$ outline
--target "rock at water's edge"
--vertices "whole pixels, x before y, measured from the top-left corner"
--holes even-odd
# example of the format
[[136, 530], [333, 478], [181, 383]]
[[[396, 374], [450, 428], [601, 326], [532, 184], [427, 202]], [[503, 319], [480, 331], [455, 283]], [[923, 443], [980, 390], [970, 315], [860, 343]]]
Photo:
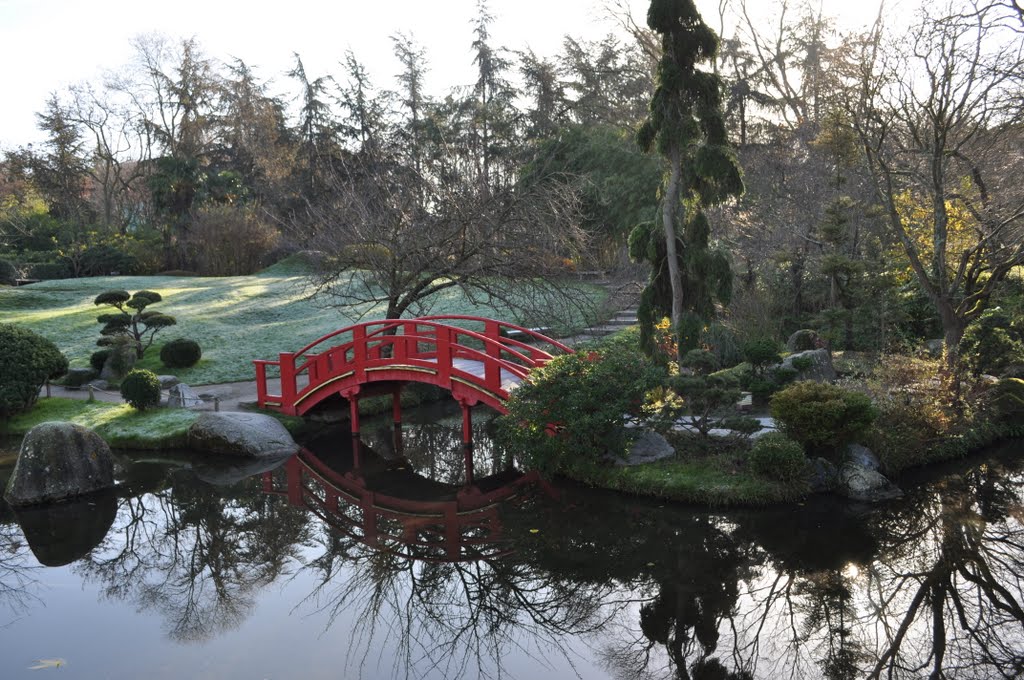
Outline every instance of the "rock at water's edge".
[[872, 470], [847, 462], [840, 469], [837, 492], [851, 499], [866, 502], [878, 502], [898, 498], [903, 495], [902, 491], [879, 472]]
[[203, 413], [192, 425], [188, 432], [188, 443], [190, 447], [197, 450], [227, 455], [255, 457], [268, 456], [282, 456], [295, 453], [300, 448], [282, 423], [272, 417], [264, 414], [229, 412]]
[[59, 501], [114, 487], [112, 454], [107, 443], [91, 430], [69, 422], [48, 422], [36, 426], [25, 435], [16, 464], [7, 485], [4, 497], [11, 506], [21, 506]]

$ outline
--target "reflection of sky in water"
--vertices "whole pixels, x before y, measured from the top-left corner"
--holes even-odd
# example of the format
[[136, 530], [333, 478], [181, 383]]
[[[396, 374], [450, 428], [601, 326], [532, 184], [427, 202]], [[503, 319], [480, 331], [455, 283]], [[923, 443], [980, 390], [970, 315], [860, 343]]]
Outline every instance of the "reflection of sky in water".
[[[56, 671], [75, 678], [328, 678], [455, 677], [568, 678], [676, 677], [681, 664], [693, 679], [722, 668], [718, 678], [832, 678], [865, 678], [877, 665], [901, 679], [927, 676], [938, 652], [947, 678], [982, 678], [1019, 672], [1024, 647], [1019, 574], [1024, 572], [1024, 532], [1019, 469], [1012, 461], [963, 465], [876, 512], [821, 498], [796, 507], [713, 513], [599, 493], [571, 491], [560, 501], [529, 494], [501, 507], [501, 528], [515, 553], [489, 562], [416, 563], [327, 530], [323, 522], [280, 495], [266, 495], [259, 476], [227, 488], [198, 482], [187, 461], [175, 468], [151, 464], [129, 466], [122, 482], [146, 494], [120, 498], [118, 515], [102, 544], [83, 561], [59, 568], [38, 568], [9, 510], [0, 514], [0, 676], [6, 679], [39, 677], [27, 668], [38, 659], [64, 658], [69, 667]], [[445, 441], [445, 434], [419, 432], [409, 422], [410, 442]], [[439, 468], [456, 473], [458, 457]]]

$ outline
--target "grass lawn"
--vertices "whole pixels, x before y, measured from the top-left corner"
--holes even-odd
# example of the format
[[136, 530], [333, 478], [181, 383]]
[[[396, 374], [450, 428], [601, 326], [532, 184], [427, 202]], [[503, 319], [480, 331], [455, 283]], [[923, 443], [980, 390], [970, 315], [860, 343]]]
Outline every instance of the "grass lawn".
[[[280, 351], [297, 350], [315, 339], [355, 321], [361, 313], [364, 319], [384, 318], [384, 306], [374, 309], [371, 305], [343, 311], [323, 308], [308, 300], [303, 267], [291, 258], [252, 276], [214, 278], [161, 276], [143, 277], [102, 277], [46, 281], [19, 288], [0, 287], [0, 321], [25, 326], [53, 341], [77, 368], [87, 366], [90, 354], [98, 349], [95, 343], [99, 336], [98, 314], [114, 311], [108, 307], [96, 307], [92, 302], [96, 295], [108, 289], [153, 290], [160, 293], [164, 299], [150, 308], [176, 317], [177, 325], [162, 331], [138, 367], [176, 376], [191, 385], [254, 380], [253, 358], [275, 359]], [[203, 358], [193, 368], [172, 370], [163, 367], [158, 357], [161, 344], [178, 337], [192, 338], [202, 346]], [[438, 294], [431, 314], [509, 315], [469, 302], [456, 287]], [[598, 305], [607, 293], [599, 287], [585, 286]]]
[[[23, 435], [37, 424], [53, 421], [69, 421], [92, 429], [113, 448], [126, 449], [162, 449], [185, 448], [187, 430], [200, 414], [186, 409], [173, 409], [161, 408], [138, 412], [127, 404], [118, 404], [71, 399], [52, 398], [40, 399], [31, 411], [13, 417], [5, 423], [0, 420], [0, 435]], [[302, 427], [302, 419], [284, 416], [277, 416], [291, 431]]]
[[745, 447], [718, 442], [722, 446], [710, 446], [690, 438], [672, 436], [671, 441], [678, 451], [698, 450], [660, 461], [636, 466], [595, 468], [572, 476], [578, 481], [597, 487], [639, 495], [713, 506], [760, 506], [800, 500], [809, 494], [809, 489], [805, 483], [785, 483], [768, 479], [754, 473], [743, 463], [746, 456]]

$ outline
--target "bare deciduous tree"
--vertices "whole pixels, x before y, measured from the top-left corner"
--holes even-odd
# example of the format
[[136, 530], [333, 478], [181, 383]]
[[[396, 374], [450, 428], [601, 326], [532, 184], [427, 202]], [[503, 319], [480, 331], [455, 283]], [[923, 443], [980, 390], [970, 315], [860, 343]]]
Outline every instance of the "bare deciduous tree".
[[1019, 177], [1024, 176], [1024, 160], [1019, 153], [1024, 126], [1024, 40], [997, 20], [1001, 10], [997, 5], [976, 3], [947, 7], [941, 16], [925, 15], [914, 30], [891, 50], [882, 50], [878, 39], [867, 47], [860, 100], [851, 118], [864, 148], [876, 193], [885, 210], [889, 227], [905, 253], [916, 279], [937, 310], [943, 327], [948, 369], [956, 368], [959, 342], [968, 323], [982, 314], [996, 288], [1013, 268], [1024, 263], [1024, 194]]

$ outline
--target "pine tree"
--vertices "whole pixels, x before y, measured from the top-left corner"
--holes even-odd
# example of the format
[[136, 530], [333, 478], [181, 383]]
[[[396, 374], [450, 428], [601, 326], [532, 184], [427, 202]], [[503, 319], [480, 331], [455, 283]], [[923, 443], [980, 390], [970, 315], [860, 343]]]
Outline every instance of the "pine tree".
[[644, 151], [655, 149], [668, 160], [668, 172], [663, 186], [661, 214], [663, 237], [651, 223], [638, 226], [630, 236], [631, 256], [652, 262], [652, 278], [643, 294], [640, 307], [641, 341], [647, 346], [656, 320], [669, 311], [681, 354], [695, 347], [700, 327], [714, 315], [714, 301], [727, 302], [731, 294], [731, 273], [726, 255], [710, 248], [710, 226], [704, 209], [741, 194], [744, 186], [737, 160], [728, 143], [721, 100], [721, 84], [717, 75], [697, 69], [697, 63], [713, 61], [718, 47], [718, 37], [702, 20], [692, 0], [652, 0], [648, 15], [648, 26], [661, 36], [662, 55], [656, 70], [656, 88], [650, 103], [650, 112], [637, 134], [637, 141]]

